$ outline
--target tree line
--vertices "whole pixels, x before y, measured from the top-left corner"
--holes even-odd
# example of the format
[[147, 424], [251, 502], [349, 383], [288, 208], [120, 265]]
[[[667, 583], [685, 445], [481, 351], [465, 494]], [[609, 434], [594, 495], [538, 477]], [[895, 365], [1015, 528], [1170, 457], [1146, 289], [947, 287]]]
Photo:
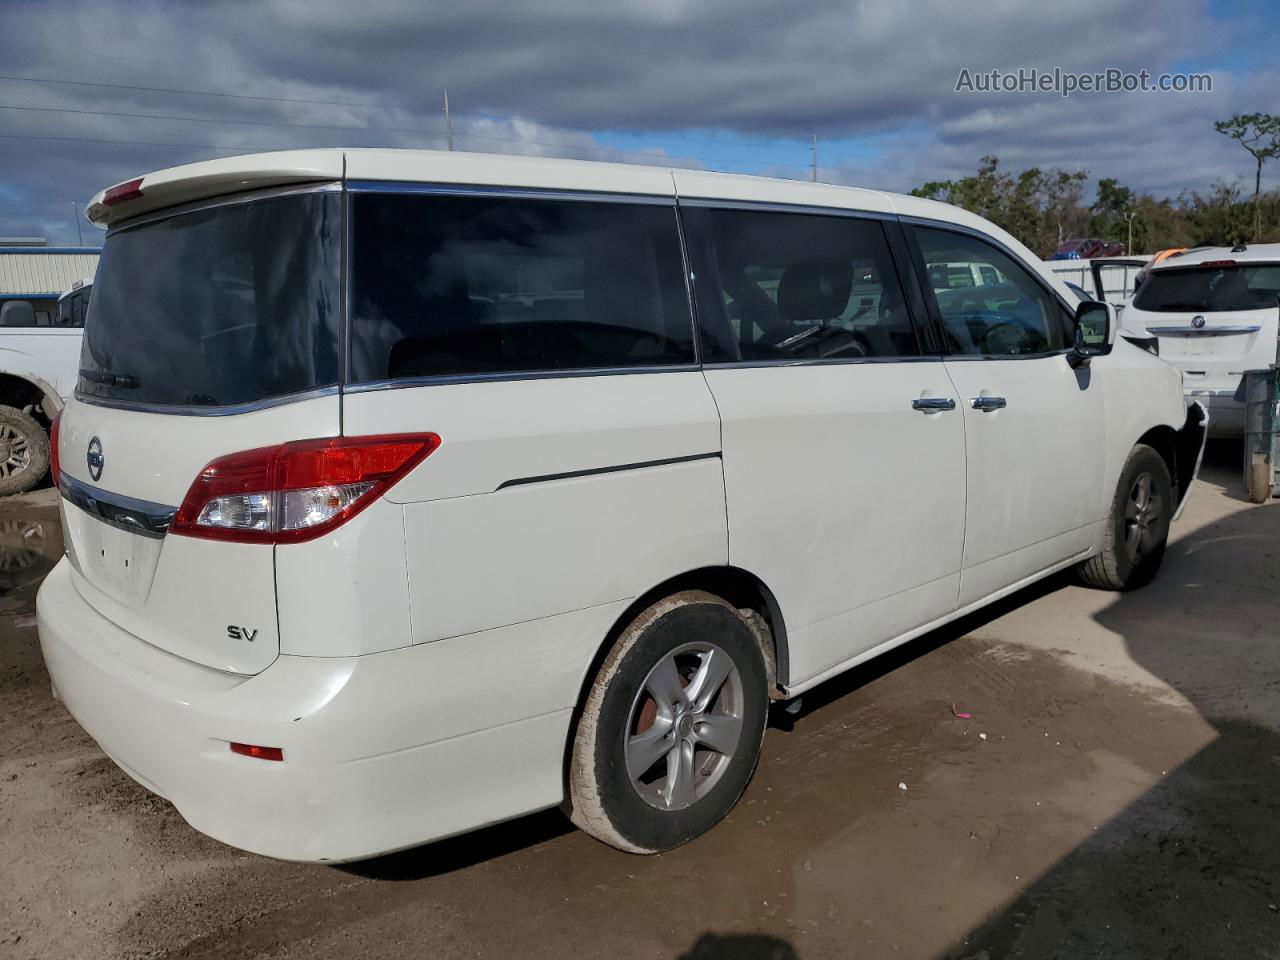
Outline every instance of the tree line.
[[912, 191], [912, 195], [944, 201], [976, 213], [1004, 228], [1044, 258], [1069, 239], [1093, 237], [1129, 244], [1130, 253], [1151, 253], [1164, 248], [1280, 241], [1280, 189], [1262, 190], [1263, 163], [1280, 155], [1280, 117], [1263, 114], [1245, 114], [1215, 124], [1216, 131], [1239, 142], [1254, 160], [1253, 194], [1247, 196], [1236, 182], [1217, 181], [1204, 191], [1186, 190], [1169, 199], [1137, 192], [1111, 178], [1098, 178], [1093, 198], [1086, 200], [1087, 172], [1033, 167], [1014, 174], [1001, 169], [996, 155], [982, 157], [976, 174], [954, 180], [928, 182]]

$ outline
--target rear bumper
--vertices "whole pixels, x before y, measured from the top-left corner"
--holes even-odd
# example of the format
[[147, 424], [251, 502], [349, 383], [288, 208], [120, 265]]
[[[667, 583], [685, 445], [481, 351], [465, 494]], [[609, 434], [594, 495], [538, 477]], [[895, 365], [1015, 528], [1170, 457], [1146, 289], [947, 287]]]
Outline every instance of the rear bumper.
[[[40, 643], [55, 689], [73, 716], [115, 762], [144, 786], [168, 799], [193, 827], [228, 844], [268, 856], [299, 861], [338, 861], [359, 859], [445, 837], [558, 803], [562, 798], [562, 763], [571, 710], [554, 708], [496, 726], [486, 726], [486, 691], [464, 687], [484, 680], [480, 671], [460, 671], [463, 660], [447, 641], [354, 658], [282, 657], [252, 678], [228, 674], [187, 661], [150, 646], [102, 617], [78, 595], [65, 558], [41, 585], [37, 608]], [[258, 760], [230, 753], [229, 741], [284, 748], [284, 762]]]

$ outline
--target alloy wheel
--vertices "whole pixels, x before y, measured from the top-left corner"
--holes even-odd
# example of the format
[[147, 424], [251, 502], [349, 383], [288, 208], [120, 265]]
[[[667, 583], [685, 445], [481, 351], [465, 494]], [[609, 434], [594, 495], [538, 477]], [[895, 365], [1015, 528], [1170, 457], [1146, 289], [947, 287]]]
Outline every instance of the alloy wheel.
[[1156, 492], [1152, 473], [1144, 472], [1136, 477], [1129, 492], [1124, 514], [1124, 541], [1126, 553], [1130, 563], [1136, 566], [1142, 558], [1151, 554], [1158, 544], [1156, 534], [1164, 507], [1161, 496]]
[[743, 731], [744, 687], [737, 665], [723, 649], [711, 643], [690, 643], [665, 654], [649, 672], [631, 704], [625, 749], [626, 768], [633, 787], [648, 804], [665, 812], [690, 807], [712, 790], [722, 777], [738, 747]]

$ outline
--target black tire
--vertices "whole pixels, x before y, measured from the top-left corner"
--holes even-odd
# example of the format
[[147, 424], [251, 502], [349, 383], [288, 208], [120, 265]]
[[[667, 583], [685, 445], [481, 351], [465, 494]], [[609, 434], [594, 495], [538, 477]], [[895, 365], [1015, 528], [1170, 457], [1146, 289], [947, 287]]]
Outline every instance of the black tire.
[[[1106, 523], [1101, 552], [1080, 564], [1079, 575], [1086, 585], [1105, 590], [1130, 590], [1147, 584], [1156, 574], [1164, 557], [1174, 506], [1171, 478], [1167, 464], [1157, 451], [1145, 444], [1138, 444], [1131, 451], [1122, 470]], [[1141, 485], [1148, 483], [1146, 510], [1141, 506]]]
[[50, 444], [47, 431], [30, 414], [11, 406], [0, 405], [0, 496], [7, 496], [28, 491], [38, 484], [49, 469]]
[[[626, 852], [645, 854], [672, 849], [708, 831], [733, 808], [751, 779], [759, 758], [769, 703], [765, 663], [757, 638], [739, 611], [721, 598], [699, 591], [687, 591], [662, 599], [642, 612], [622, 631], [590, 686], [575, 733], [568, 779], [568, 810], [573, 823], [596, 838]], [[645, 732], [664, 755], [656, 756], [645, 783], [628, 770], [629, 746], [637, 744]], [[680, 683], [676, 706], [659, 715], [656, 700], [649, 692], [665, 667], [674, 666]], [[699, 678], [710, 676], [717, 650], [733, 668], [702, 712], [697, 712]], [[694, 785], [678, 799], [663, 796], [674, 791], [666, 774], [670, 755], [690, 756], [688, 779], [674, 778]], [[741, 728], [731, 749], [717, 750], [699, 740], [716, 724], [738, 722]], [[673, 745], [660, 747], [658, 733]]]

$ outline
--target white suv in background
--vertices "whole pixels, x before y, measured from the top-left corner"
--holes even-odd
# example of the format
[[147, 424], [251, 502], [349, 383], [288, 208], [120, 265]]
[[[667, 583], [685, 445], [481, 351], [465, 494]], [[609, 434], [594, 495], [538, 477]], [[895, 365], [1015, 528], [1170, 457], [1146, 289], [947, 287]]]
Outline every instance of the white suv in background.
[[1123, 314], [1124, 331], [1138, 338], [1155, 338], [1159, 355], [1181, 371], [1186, 396], [1203, 402], [1210, 414], [1209, 429], [1212, 435], [1241, 437], [1244, 427], [1244, 404], [1240, 391], [1243, 371], [1266, 368], [1277, 361], [1278, 324], [1280, 320], [1280, 244], [1260, 244], [1230, 248], [1200, 248], [1172, 256], [1151, 267]]
[[[1187, 411], [1174, 369], [1114, 335], [1112, 307], [1075, 300], [1014, 238], [973, 214], [923, 199], [817, 184], [560, 160], [384, 150], [320, 150], [225, 159], [163, 171], [112, 188], [92, 200], [90, 217], [108, 227], [76, 393], [57, 424], [55, 446], [67, 554], [41, 586], [39, 638], [57, 695], [116, 763], [208, 834], [245, 849], [294, 860], [360, 859], [560, 804], [590, 834], [633, 853], [668, 849], [711, 829], [737, 802], [756, 768], [770, 700], [790, 699], [840, 672], [1055, 571], [1076, 566], [1089, 584], [1133, 588], [1154, 576], [1203, 443], [1202, 410]], [[984, 265], [999, 282], [960, 290], [931, 286], [926, 263]]]

